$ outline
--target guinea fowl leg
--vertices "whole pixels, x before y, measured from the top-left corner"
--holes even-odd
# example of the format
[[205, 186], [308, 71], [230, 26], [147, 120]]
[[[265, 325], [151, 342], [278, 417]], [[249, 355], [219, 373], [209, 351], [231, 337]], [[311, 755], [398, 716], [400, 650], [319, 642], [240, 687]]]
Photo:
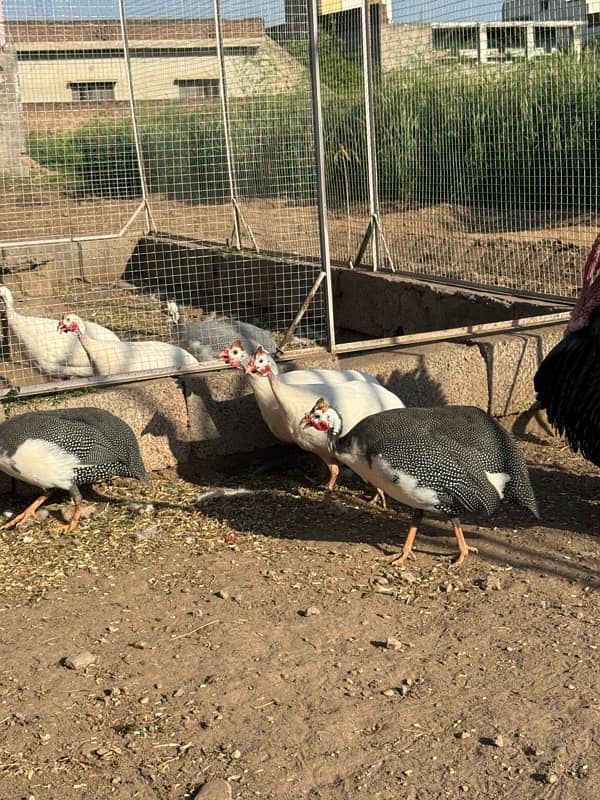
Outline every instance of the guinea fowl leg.
[[380, 498], [381, 500], [383, 509], [387, 511], [387, 505], [385, 493], [381, 489], [377, 489], [377, 492], [373, 498], [369, 502], [368, 500], [368, 505], [373, 507], [377, 505]]
[[1, 526], [1, 528], [6, 529], [12, 528], [17, 526], [26, 520], [34, 516], [37, 509], [51, 496], [52, 492], [48, 492], [42, 494], [34, 501], [22, 512], [17, 515]]
[[386, 557], [380, 559], [392, 565], [404, 563], [405, 560], [409, 558], [414, 560], [416, 557], [412, 550], [412, 549], [419, 525], [423, 516], [423, 511], [419, 510], [415, 510], [413, 513], [410, 527], [405, 541], [401, 553]]
[[451, 523], [458, 543], [459, 551], [459, 555], [453, 563], [452, 566], [458, 567], [463, 563], [469, 552], [478, 552], [478, 548], [467, 545], [464, 536], [459, 518], [452, 518]]
[[71, 532], [77, 525], [82, 512], [82, 498], [81, 494], [76, 487], [70, 491], [75, 505], [75, 506], [71, 520], [63, 528], [64, 533], [67, 534]]
[[336, 462], [328, 465], [330, 476], [329, 480], [326, 487], [329, 492], [333, 491], [339, 475], [339, 466]]

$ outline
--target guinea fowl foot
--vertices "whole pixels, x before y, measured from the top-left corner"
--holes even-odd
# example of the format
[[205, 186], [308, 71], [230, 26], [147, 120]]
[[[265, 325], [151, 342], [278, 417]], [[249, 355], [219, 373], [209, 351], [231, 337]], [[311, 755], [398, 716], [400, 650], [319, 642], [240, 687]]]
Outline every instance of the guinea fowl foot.
[[476, 547], [467, 545], [464, 536], [460, 523], [458, 519], [453, 519], [452, 522], [454, 532], [458, 543], [459, 553], [451, 564], [452, 567], [460, 567], [463, 563], [469, 552], [473, 552], [477, 553], [479, 551]]
[[379, 559], [393, 565], [402, 564], [408, 559], [416, 560], [416, 556], [413, 552], [413, 545], [417, 532], [419, 523], [423, 515], [421, 511], [415, 511], [413, 515], [411, 524], [405, 541], [401, 553]]
[[49, 499], [51, 493], [44, 493], [37, 498], [22, 512], [18, 514], [0, 527], [3, 529], [8, 529], [16, 527], [28, 519], [34, 517], [37, 510], [45, 501]]
[[368, 503], [369, 506], [373, 507], [377, 506], [379, 498], [381, 500], [382, 506], [384, 510], [387, 510], [387, 504], [385, 494], [382, 489], [377, 489], [377, 493], [375, 495]]
[[70, 520], [66, 525], [62, 526], [62, 530], [64, 534], [68, 534], [72, 532], [77, 525], [81, 516], [82, 512], [82, 504], [76, 500], [73, 515]]

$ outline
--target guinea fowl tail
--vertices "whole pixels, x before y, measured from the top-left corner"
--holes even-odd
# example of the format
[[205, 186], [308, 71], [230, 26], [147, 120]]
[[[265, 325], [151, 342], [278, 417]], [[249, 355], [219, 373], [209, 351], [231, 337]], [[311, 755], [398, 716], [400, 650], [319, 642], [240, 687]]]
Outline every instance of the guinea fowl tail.
[[532, 486], [528, 467], [522, 452], [508, 432], [500, 427], [504, 440], [504, 454], [510, 477], [505, 490], [505, 499], [515, 503], [530, 511], [535, 518], [539, 519], [540, 515], [536, 497]]

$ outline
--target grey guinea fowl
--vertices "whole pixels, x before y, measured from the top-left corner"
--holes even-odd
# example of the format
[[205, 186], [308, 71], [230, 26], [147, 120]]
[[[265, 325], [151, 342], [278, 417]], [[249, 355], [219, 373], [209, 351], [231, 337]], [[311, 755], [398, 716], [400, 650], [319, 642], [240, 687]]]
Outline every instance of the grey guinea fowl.
[[401, 553], [388, 559], [393, 565], [414, 557], [412, 549], [418, 526], [425, 512], [450, 519], [458, 543], [459, 554], [455, 564], [460, 565], [472, 548], [466, 544], [459, 517], [462, 513], [480, 510], [490, 515], [496, 512], [503, 500], [515, 502], [539, 517], [537, 505], [523, 455], [509, 434], [498, 422], [478, 408], [464, 406], [394, 409], [376, 413], [362, 420], [345, 435], [339, 438], [342, 421], [337, 411], [320, 398], [305, 418], [305, 424], [327, 433], [331, 452], [361, 477], [400, 502], [415, 509], [411, 525]]
[[43, 492], [36, 500], [2, 527], [11, 528], [29, 518], [50, 496], [54, 489], [68, 490], [74, 500], [75, 510], [70, 523], [64, 528], [67, 533], [74, 529], [81, 514], [81, 495], [78, 487], [119, 476], [146, 479], [146, 473], [136, 437], [127, 423], [107, 411], [96, 408], [76, 408], [25, 413], [0, 423], [0, 470], [13, 477], [40, 488]]

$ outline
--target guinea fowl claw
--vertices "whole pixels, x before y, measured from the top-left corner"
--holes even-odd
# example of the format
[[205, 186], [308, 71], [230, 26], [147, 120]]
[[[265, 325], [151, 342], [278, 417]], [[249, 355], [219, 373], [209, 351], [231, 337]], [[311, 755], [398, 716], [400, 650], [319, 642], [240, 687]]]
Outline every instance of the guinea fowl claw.
[[478, 548], [473, 546], [467, 545], [466, 547], [466, 551], [460, 551], [454, 558], [454, 559], [450, 565], [451, 568], [456, 568], [460, 567], [463, 563], [469, 552], [478, 553]]

